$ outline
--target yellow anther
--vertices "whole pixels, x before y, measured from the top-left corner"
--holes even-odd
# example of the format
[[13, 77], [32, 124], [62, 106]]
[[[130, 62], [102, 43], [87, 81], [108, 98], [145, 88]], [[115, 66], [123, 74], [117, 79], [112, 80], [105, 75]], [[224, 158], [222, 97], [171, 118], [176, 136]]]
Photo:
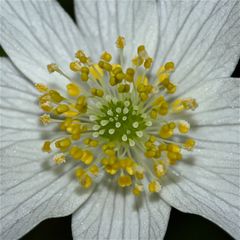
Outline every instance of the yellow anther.
[[82, 73], [86, 73], [88, 75], [90, 71], [88, 67], [82, 67], [81, 70]]
[[116, 150], [111, 149], [107, 149], [103, 151], [105, 152], [104, 153], [109, 156], [114, 156], [116, 152], [114, 151]]
[[70, 111], [72, 110], [65, 112], [62, 114], [66, 117], [74, 117], [78, 115], [79, 113], [75, 111]]
[[169, 82], [167, 86], [166, 85], [167, 91], [167, 93], [171, 94], [175, 93], [177, 88], [176, 89], [176, 85], [175, 85], [170, 82]]
[[150, 69], [152, 65], [153, 59], [149, 57], [144, 61], [144, 66], [146, 69]]
[[176, 124], [174, 122], [170, 122], [168, 125], [171, 130], [172, 128], [172, 130], [176, 128]]
[[38, 98], [40, 99], [38, 99], [40, 104], [42, 104], [51, 100], [49, 93], [45, 93], [47, 94], [43, 94], [43, 95]]
[[113, 76], [111, 76], [109, 82], [111, 86], [114, 86], [118, 84], [118, 80]]
[[75, 97], [79, 95], [80, 94], [80, 90], [79, 86], [73, 83], [71, 83], [67, 85], [67, 92], [70, 96]]
[[168, 103], [166, 102], [162, 102], [158, 109], [158, 113], [163, 116], [167, 114], [168, 112]]
[[89, 145], [91, 141], [91, 139], [89, 138], [85, 138], [87, 139], [84, 139], [83, 143], [84, 141], [84, 144]]
[[46, 141], [43, 143], [42, 150], [44, 152], [48, 152], [48, 153], [52, 151], [51, 147], [50, 144], [51, 146], [51, 141]]
[[93, 96], [103, 97], [104, 93], [102, 89], [92, 88], [91, 87], [91, 92]]
[[86, 56], [84, 52], [82, 50], [79, 50], [75, 53], [75, 57], [78, 58], [83, 57], [81, 56]]
[[133, 82], [134, 78], [135, 70], [133, 68], [129, 68], [126, 70], [125, 79], [129, 82]]
[[139, 197], [137, 196], [140, 196], [143, 190], [143, 186], [138, 184], [135, 184], [134, 189], [133, 187], [132, 192], [135, 196]]
[[145, 46], [144, 45], [140, 45], [137, 49], [137, 52], [140, 56], [141, 53], [145, 51]]
[[59, 72], [60, 70], [57, 64], [53, 63], [48, 65], [47, 66], [48, 72], [51, 73], [55, 72]]
[[127, 75], [134, 76], [135, 72], [136, 71], [132, 68], [127, 68], [126, 73]]
[[155, 163], [153, 168], [155, 176], [158, 178], [162, 177], [163, 176], [166, 174], [166, 168], [164, 164], [162, 163]]
[[47, 92], [48, 91], [48, 87], [46, 85], [37, 83], [36, 85], [35, 83], [35, 87], [39, 92], [44, 93], [42, 92]]
[[110, 63], [102, 61], [101, 59], [98, 64], [99, 67], [105, 70], [110, 72], [111, 70], [112, 72], [112, 65]]
[[58, 91], [54, 90], [50, 90], [49, 93], [51, 100], [52, 101], [55, 103], [59, 103], [64, 100], [64, 96], [63, 98]]
[[148, 158], [151, 158], [155, 157], [156, 153], [156, 152], [157, 151], [149, 150], [145, 152], [145, 156]]
[[83, 154], [83, 153], [82, 149], [78, 148], [80, 147], [75, 146], [71, 147], [71, 148], [69, 152], [70, 156], [74, 157], [73, 158], [73, 159], [78, 160], [80, 160]]
[[40, 121], [43, 125], [47, 125], [51, 122], [51, 118], [49, 114], [44, 114], [40, 116]]
[[157, 139], [155, 136], [151, 135], [150, 134], [149, 141], [152, 143], [154, 143]]
[[98, 62], [98, 66], [102, 69], [104, 69], [104, 61], [101, 60]]
[[125, 74], [122, 72], [118, 73], [115, 75], [115, 77], [120, 83], [125, 77]]
[[88, 74], [84, 73], [82, 73], [81, 76], [81, 80], [84, 81], [88, 81], [89, 77]]
[[97, 140], [91, 140], [89, 146], [92, 147], [97, 147], [99, 143]]
[[118, 92], [120, 93], [124, 93], [129, 92], [130, 88], [130, 85], [128, 84], [120, 84], [118, 87]]
[[189, 151], [193, 150], [193, 148], [194, 148], [196, 144], [195, 140], [190, 138], [191, 139], [187, 139], [183, 144], [183, 147]]
[[69, 106], [65, 104], [60, 104], [54, 109], [53, 113], [57, 115], [59, 115], [63, 113], [68, 111], [69, 110]]
[[119, 73], [123, 73], [122, 68], [122, 67], [118, 65], [114, 67], [112, 73], [115, 75]]
[[93, 153], [88, 150], [83, 150], [83, 153], [81, 157], [81, 161], [85, 163], [87, 165], [91, 164], [94, 158]]
[[89, 138], [86, 138], [86, 140], [85, 138], [83, 142], [87, 145], [91, 147], [97, 147], [98, 146], [98, 142], [99, 141], [95, 140]]
[[92, 178], [87, 174], [85, 174], [81, 177], [80, 182], [83, 188], [87, 189], [91, 187], [92, 185]]
[[122, 49], [125, 47], [126, 43], [125, 42], [125, 38], [121, 36], [119, 36], [116, 41], [116, 47]]
[[148, 185], [149, 192], [154, 193], [155, 191], [155, 193], [160, 191], [161, 189], [161, 185], [156, 181], [151, 181]]
[[168, 143], [167, 149], [168, 151], [176, 153], [180, 153], [181, 149], [177, 144], [171, 144], [173, 143], [169, 144]]
[[82, 50], [78, 50], [75, 55], [75, 57], [79, 59], [81, 63], [87, 63], [88, 61], [88, 59], [84, 52]]
[[118, 163], [113, 163], [115, 164], [106, 165], [105, 170], [106, 172], [112, 175], [114, 175], [118, 172], [119, 168], [119, 167]]
[[159, 83], [163, 84], [165, 87], [169, 82], [169, 74], [167, 73], [163, 73], [158, 76]]
[[60, 125], [60, 129], [62, 130], [66, 130], [72, 123], [74, 121], [70, 118], [66, 118]]
[[104, 62], [103, 66], [103, 70], [104, 68], [105, 70], [110, 72], [111, 70], [112, 72], [112, 65], [110, 63]]
[[175, 66], [173, 62], [167, 62], [164, 67], [165, 67], [165, 70], [168, 71], [174, 71], [175, 70]]
[[58, 165], [59, 165], [66, 162], [65, 155], [62, 153], [58, 153], [60, 154], [56, 154], [53, 158], [53, 161]]
[[131, 185], [132, 184], [132, 180], [130, 176], [128, 175], [123, 175], [119, 177], [118, 180], [118, 185], [121, 187], [127, 187]]
[[176, 160], [177, 161], [182, 159], [182, 157], [181, 153], [171, 152], [168, 151], [167, 156], [169, 160], [169, 163], [172, 165], [176, 164]]
[[79, 59], [81, 63], [85, 63], [84, 64], [88, 62], [88, 58], [85, 56], [81, 56]]
[[150, 113], [150, 117], [153, 119], [157, 119], [158, 112], [157, 109], [152, 109]]
[[53, 108], [53, 107], [50, 102], [45, 102], [41, 104], [40, 103], [40, 108], [46, 112], [51, 112]]
[[170, 124], [166, 124], [162, 126], [160, 130], [159, 134], [161, 138], [167, 139], [171, 137], [172, 137], [174, 132], [173, 131], [174, 128], [172, 128], [171, 129]]
[[77, 61], [73, 61], [75, 62], [71, 62], [69, 66], [71, 70], [75, 72], [79, 72], [81, 69], [81, 63]]
[[87, 110], [87, 105], [86, 98], [85, 96], [81, 96], [77, 99], [75, 107], [80, 113], [85, 113]]
[[96, 165], [92, 165], [89, 169], [90, 172], [95, 176], [97, 176], [99, 173], [99, 167]]
[[160, 151], [167, 151], [167, 144], [163, 143], [161, 143], [158, 147]]
[[84, 169], [80, 167], [78, 168], [77, 168], [75, 172], [75, 176], [80, 180], [85, 173], [86, 173]]
[[139, 66], [141, 66], [143, 64], [144, 60], [142, 57], [138, 56], [136, 56], [136, 57], [132, 59], [132, 64], [138, 67]]
[[156, 98], [154, 102], [153, 103], [154, 106], [159, 106], [163, 103], [161, 102], [165, 102], [165, 100], [163, 96], [159, 96], [161, 97]]
[[173, 102], [172, 107], [173, 112], [180, 112], [184, 110], [195, 110], [198, 106], [198, 105], [195, 99], [189, 98], [187, 99], [178, 99]]
[[190, 128], [190, 124], [188, 122], [184, 121], [179, 121], [179, 123], [177, 125], [178, 129], [180, 133], [184, 134], [188, 133]]
[[142, 101], [146, 101], [148, 98], [148, 94], [147, 94], [144, 92], [143, 92], [139, 94], [139, 96]]
[[62, 138], [64, 139], [57, 140], [55, 143], [56, 148], [58, 148], [63, 151], [64, 151], [71, 145], [71, 141], [70, 138]]
[[134, 174], [137, 179], [142, 180], [144, 177], [144, 170], [141, 166], [137, 166], [136, 165]]
[[103, 52], [102, 56], [101, 54], [101, 59], [107, 62], [110, 62], [112, 58], [111, 54], [105, 51], [106, 52]]

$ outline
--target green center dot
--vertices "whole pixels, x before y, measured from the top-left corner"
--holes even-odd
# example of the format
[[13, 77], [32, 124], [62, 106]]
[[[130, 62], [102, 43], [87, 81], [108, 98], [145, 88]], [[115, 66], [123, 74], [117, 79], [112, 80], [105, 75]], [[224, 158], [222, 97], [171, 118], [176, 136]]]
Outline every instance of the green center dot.
[[93, 136], [98, 137], [100, 136], [109, 140], [110, 141], [128, 142], [131, 145], [135, 145], [135, 139], [143, 137], [143, 132], [149, 124], [142, 112], [140, 111], [138, 106], [133, 106], [132, 101], [128, 99], [123, 101], [110, 101], [106, 104], [101, 106], [100, 110], [101, 112], [100, 116], [96, 116], [95, 124], [92, 129], [94, 130]]

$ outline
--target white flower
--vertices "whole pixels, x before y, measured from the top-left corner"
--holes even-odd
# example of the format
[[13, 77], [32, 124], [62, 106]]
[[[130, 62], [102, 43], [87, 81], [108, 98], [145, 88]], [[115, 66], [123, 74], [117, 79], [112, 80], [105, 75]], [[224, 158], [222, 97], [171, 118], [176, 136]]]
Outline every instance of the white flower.
[[[25, 1], [1, 1], [1, 43], [10, 59], [1, 58], [1, 195], [0, 209], [1, 219], [1, 239], [16, 239], [21, 237], [38, 223], [47, 218], [63, 216], [73, 213], [72, 230], [74, 239], [162, 239], [165, 233], [171, 206], [183, 211], [201, 215], [216, 223], [236, 238], [240, 238], [239, 225], [239, 79], [229, 78], [238, 60], [240, 52], [240, 22], [239, 18], [240, 6], [239, 1], [151, 1], [75, 0], [78, 28], [56, 2], [51, 0]], [[178, 164], [166, 175], [159, 197], [153, 198], [147, 193], [143, 195], [141, 202], [132, 195], [120, 190], [114, 183], [106, 181], [88, 190], [79, 189], [79, 184], [72, 177], [75, 166], [67, 163], [57, 167], [46, 154], [41, 152], [43, 138], [55, 138], [56, 130], [50, 127], [39, 127], [38, 120], [41, 112], [36, 104], [37, 94], [33, 83], [44, 82], [52, 87], [64, 88], [67, 81], [57, 73], [49, 74], [46, 70], [46, 65], [53, 62], [58, 64], [68, 76], [74, 77], [68, 66], [77, 50], [82, 49], [96, 60], [105, 49], [114, 55], [115, 39], [120, 35], [125, 36], [126, 44], [124, 51], [127, 59], [131, 59], [136, 47], [143, 44], [147, 47], [149, 55], [154, 58], [153, 73], [163, 64], [168, 61], [176, 62], [176, 70], [172, 75], [172, 80], [178, 87], [177, 96], [186, 97], [190, 96], [198, 100], [199, 106], [191, 117], [191, 135], [198, 143], [194, 151], [184, 155], [185, 159]], [[55, 159], [57, 163], [65, 163], [65, 156], [57, 155]], [[43, 118], [48, 121], [46, 114]]]

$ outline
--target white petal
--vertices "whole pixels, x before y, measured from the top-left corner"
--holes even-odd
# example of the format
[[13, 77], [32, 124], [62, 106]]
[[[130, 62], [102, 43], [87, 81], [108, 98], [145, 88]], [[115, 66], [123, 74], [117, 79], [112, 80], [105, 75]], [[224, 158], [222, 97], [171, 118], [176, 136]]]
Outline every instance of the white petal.
[[177, 69], [172, 78], [177, 82], [187, 82], [189, 87], [194, 85], [196, 82], [203, 81], [207, 78], [230, 76], [238, 60], [240, 53], [240, 31], [238, 14], [240, 10], [240, 6], [239, 1], [158, 1], [97, 1], [75, 0], [76, 12], [76, 16], [81, 32], [84, 34], [86, 41], [90, 41], [95, 40], [93, 47], [97, 53], [105, 49], [112, 50], [114, 41], [117, 35], [121, 34], [126, 36], [127, 41], [130, 45], [127, 51], [129, 57], [138, 44], [145, 44], [149, 49], [155, 60], [155, 69], [162, 63], [168, 61], [175, 61]]
[[203, 84], [202, 88], [194, 92], [196, 98], [200, 100], [199, 109], [193, 114], [194, 126], [189, 134], [197, 140], [197, 148], [191, 153], [184, 153], [185, 159], [178, 164], [174, 169], [180, 176], [169, 175], [167, 180], [172, 183], [163, 188], [162, 195], [163, 199], [173, 206], [181, 211], [195, 213], [203, 216], [213, 221], [227, 231], [238, 240], [240, 236], [239, 219], [240, 208], [239, 203], [240, 193], [239, 184], [240, 178], [239, 171], [239, 157], [240, 153], [239, 148], [239, 118], [240, 114], [239, 109], [240, 101], [239, 97], [240, 83], [239, 79], [233, 79], [217, 79], [208, 83]]
[[115, 46], [115, 41], [120, 34], [126, 38], [126, 52], [125, 50], [127, 60], [135, 55], [137, 46], [141, 44], [145, 44], [150, 55], [154, 53], [154, 48], [156, 44], [158, 36], [157, 34], [158, 24], [156, 2], [152, 0], [146, 1], [136, 1], [132, 0], [128, 1], [119, 1], [115, 0], [111, 1], [106, 0], [102, 1], [92, 0], [94, 1], [79, 0], [75, 0], [75, 7], [76, 18], [81, 32], [87, 42], [93, 43], [91, 47], [94, 49], [95, 55], [99, 55], [104, 50], [111, 51], [112, 54], [117, 50]]
[[[223, 147], [229, 143], [238, 143], [240, 134], [239, 128], [240, 122], [240, 79], [234, 78], [223, 78], [210, 81], [203, 84], [196, 90], [193, 89], [185, 94], [185, 97], [188, 93], [192, 97], [196, 98], [200, 106], [191, 114], [193, 120], [191, 136], [195, 138], [198, 141], [209, 142], [213, 141], [222, 142]], [[190, 94], [194, 93], [194, 95]]]
[[154, 57], [156, 60], [155, 69], [162, 63], [168, 61], [174, 61], [176, 64], [176, 70], [173, 76], [173, 80], [184, 85], [184, 89], [191, 89], [196, 83], [217, 77], [230, 77], [235, 67], [240, 55], [240, 21], [239, 16], [240, 8], [240, 4], [239, 0], [233, 1], [166, 1], [158, 1], [160, 37], [156, 46], [156, 53]]
[[149, 196], [144, 196], [141, 200], [134, 197], [131, 193], [123, 191], [122, 189], [116, 188], [110, 181], [100, 185], [90, 198], [77, 212], [73, 214], [72, 225], [73, 239], [112, 239], [116, 240], [125, 239], [163, 239], [166, 229], [169, 217], [170, 207], [158, 197], [149, 199]]
[[1, 120], [1, 148], [5, 147], [14, 142], [33, 139], [40, 139], [40, 131], [44, 130], [39, 127], [38, 115], [40, 114], [39, 108], [36, 103], [38, 97], [35, 90], [32, 82], [24, 77], [12, 64], [7, 58], [0, 58], [0, 87], [1, 91], [0, 104], [1, 114], [0, 112]]
[[[1, 175], [0, 192], [0, 214], [1, 218], [0, 223], [1, 228], [0, 235], [0, 239], [18, 239], [37, 224], [46, 218], [62, 216], [70, 214], [82, 204], [88, 196], [90, 192], [83, 192], [79, 191], [79, 185], [72, 175], [74, 166], [70, 164], [66, 164], [62, 167], [53, 166], [51, 161], [52, 155], [50, 156], [41, 152], [42, 139], [46, 133], [38, 124], [37, 118], [38, 108], [34, 104], [36, 98], [32, 83], [25, 79], [13, 66], [8, 59], [1, 59], [1, 70], [0, 74], [1, 94], [0, 108], [1, 114], [1, 134], [0, 138], [1, 152], [1, 160], [0, 171]], [[52, 135], [56, 134], [50, 131], [48, 134]]]
[[[1, 4], [1, 44], [9, 56], [23, 73], [28, 77], [35, 82], [42, 82], [52, 78], [54, 74], [49, 74], [47, 70], [46, 65], [54, 62], [61, 65], [66, 72], [70, 74], [70, 73], [67, 69], [70, 61], [74, 58], [75, 51], [80, 48], [88, 48], [81, 37], [77, 28], [73, 22], [56, 1], [31, 1], [15, 0], [13, 1], [3, 1]], [[55, 79], [59, 80], [59, 74]]]

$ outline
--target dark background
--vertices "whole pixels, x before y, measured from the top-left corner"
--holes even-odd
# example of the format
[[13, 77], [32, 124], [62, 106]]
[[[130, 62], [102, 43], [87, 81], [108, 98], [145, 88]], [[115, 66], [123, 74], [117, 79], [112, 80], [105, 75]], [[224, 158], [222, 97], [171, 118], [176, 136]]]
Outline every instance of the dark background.
[[[172, 208], [169, 222], [166, 234], [164, 240], [229, 240], [233, 239], [224, 231], [216, 225], [208, 220], [196, 215], [183, 213], [173, 208]], [[31, 231], [23, 237], [22, 236], [21, 240], [72, 240], [71, 227], [71, 216], [65, 217], [50, 219], [44, 221], [38, 225]], [[75, 20], [72, 0], [58, 0], [63, 7], [71, 16]], [[232, 76], [233, 77], [239, 77], [239, 63]], [[5, 56], [4, 52], [0, 47], [0, 56]]]

